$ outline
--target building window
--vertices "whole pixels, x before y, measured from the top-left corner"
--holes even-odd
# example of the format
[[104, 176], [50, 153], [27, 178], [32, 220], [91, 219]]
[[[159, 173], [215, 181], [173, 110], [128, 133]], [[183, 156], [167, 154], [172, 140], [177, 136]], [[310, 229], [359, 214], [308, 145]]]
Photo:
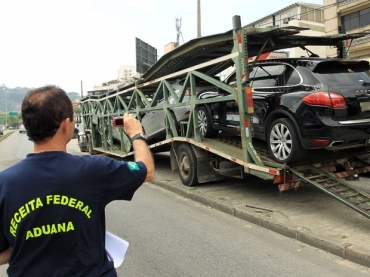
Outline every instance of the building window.
[[370, 25], [370, 8], [366, 8], [368, 9], [361, 10], [360, 13], [360, 26], [363, 26]]
[[355, 1], [357, 0], [337, 0], [337, 4], [338, 6], [342, 6], [350, 3]]
[[[283, 24], [285, 22], [289, 22], [291, 20], [296, 19], [298, 18], [297, 14], [298, 12], [297, 8], [295, 8], [291, 10], [282, 14], [276, 16], [276, 19], [279, 25]], [[285, 19], [287, 20], [284, 20]]]
[[341, 17], [342, 26], [344, 26], [344, 30], [346, 31], [361, 27], [368, 25], [370, 25], [370, 8], [367, 8]]
[[323, 17], [323, 9], [321, 8], [316, 9], [311, 7], [301, 6], [301, 10], [300, 19], [303, 20], [313, 22], [323, 23], [324, 22]]

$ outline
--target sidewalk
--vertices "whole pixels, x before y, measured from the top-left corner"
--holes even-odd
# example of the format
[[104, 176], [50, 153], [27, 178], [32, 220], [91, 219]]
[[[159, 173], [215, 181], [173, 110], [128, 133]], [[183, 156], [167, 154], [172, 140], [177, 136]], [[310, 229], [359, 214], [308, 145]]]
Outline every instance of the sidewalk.
[[[356, 212], [312, 186], [307, 186], [279, 194], [277, 187], [269, 181], [265, 181], [252, 176], [245, 180], [230, 179], [212, 183], [202, 184], [196, 187], [187, 187], [182, 184], [176, 172], [171, 172], [168, 153], [155, 154], [156, 177], [150, 184], [162, 187], [175, 193], [236, 217], [258, 225], [285, 236], [302, 242], [362, 265], [370, 267], [370, 219]], [[70, 153], [81, 155], [75, 138], [67, 146]], [[370, 175], [365, 175], [360, 177], [365, 185], [369, 184]], [[360, 181], [353, 181], [354, 185]]]

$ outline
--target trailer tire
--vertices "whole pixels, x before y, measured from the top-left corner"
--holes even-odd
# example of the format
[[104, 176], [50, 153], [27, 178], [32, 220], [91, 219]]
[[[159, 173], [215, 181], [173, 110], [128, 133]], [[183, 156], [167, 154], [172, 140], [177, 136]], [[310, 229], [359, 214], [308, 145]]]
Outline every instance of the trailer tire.
[[177, 152], [178, 164], [179, 176], [182, 182], [185, 186], [193, 186], [198, 184], [197, 171], [197, 159], [193, 150], [191, 146], [185, 143], [182, 143], [179, 147]]
[[211, 116], [208, 111], [207, 107], [203, 106], [200, 106], [198, 110], [198, 118], [199, 130], [202, 136], [206, 138], [212, 138], [216, 137], [219, 132], [218, 130], [214, 130], [212, 126], [212, 120]]
[[268, 130], [267, 139], [268, 147], [271, 154], [274, 160], [280, 163], [290, 163], [300, 161], [304, 159], [308, 151], [302, 147], [297, 132], [293, 123], [289, 119], [285, 118], [281, 118], [274, 121], [270, 126]]

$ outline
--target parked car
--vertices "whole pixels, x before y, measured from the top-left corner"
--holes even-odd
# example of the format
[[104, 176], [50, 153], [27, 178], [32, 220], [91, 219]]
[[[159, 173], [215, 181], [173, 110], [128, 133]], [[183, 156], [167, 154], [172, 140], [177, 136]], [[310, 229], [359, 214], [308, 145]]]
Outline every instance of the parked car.
[[[369, 61], [364, 61], [337, 59], [307, 58], [290, 58], [258, 62], [250, 72], [250, 78], [253, 95], [254, 114], [252, 116], [252, 137], [265, 141], [272, 156], [277, 162], [284, 163], [296, 162], [304, 159], [309, 149], [317, 149], [338, 150], [359, 147], [365, 147], [369, 144], [370, 136], [370, 86]], [[204, 137], [215, 137], [221, 131], [239, 134], [239, 110], [235, 101], [204, 104], [198, 108], [198, 118], [200, 131]], [[219, 97], [227, 92], [208, 92], [200, 93], [199, 98]], [[235, 72], [224, 81], [230, 85], [234, 85], [236, 78]]]
[[19, 133], [26, 133], [26, 130], [23, 124], [21, 125], [20, 125], [19, 129]]

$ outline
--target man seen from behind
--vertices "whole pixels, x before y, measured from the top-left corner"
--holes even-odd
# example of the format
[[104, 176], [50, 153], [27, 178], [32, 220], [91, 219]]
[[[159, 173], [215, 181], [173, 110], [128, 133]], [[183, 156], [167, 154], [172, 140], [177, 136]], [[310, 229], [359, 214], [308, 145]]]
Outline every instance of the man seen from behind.
[[141, 123], [128, 114], [124, 114], [124, 131], [131, 138], [140, 138], [132, 140], [135, 162], [116, 161], [107, 157], [86, 155], [78, 156], [67, 153], [67, 144], [72, 138], [75, 126], [72, 103], [65, 92], [57, 86], [47, 86], [30, 91], [25, 97], [22, 104], [22, 119], [29, 138], [34, 144], [34, 151], [23, 160], [0, 173], [0, 264], [9, 263], [7, 272], [10, 277], [25, 276], [118, 276], [105, 251], [105, 206], [115, 200], [131, 200], [135, 192], [143, 183], [154, 179], [154, 165], [151, 153], [145, 140], [136, 135], [142, 132]]

